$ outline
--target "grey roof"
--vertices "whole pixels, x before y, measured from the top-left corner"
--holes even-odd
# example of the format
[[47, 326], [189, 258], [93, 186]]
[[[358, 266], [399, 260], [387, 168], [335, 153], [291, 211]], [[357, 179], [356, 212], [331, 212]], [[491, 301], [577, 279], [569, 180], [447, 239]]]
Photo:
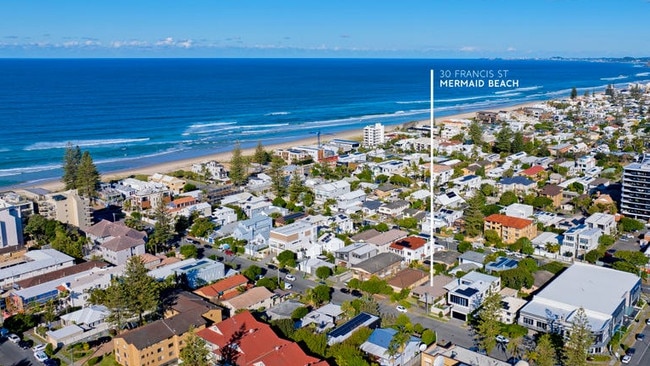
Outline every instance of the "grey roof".
[[640, 279], [637, 275], [608, 268], [577, 262], [562, 273], [535, 296], [534, 300], [545, 299], [564, 304], [606, 314], [613, 314], [623, 298], [639, 283]]
[[479, 263], [483, 263], [486, 257], [486, 254], [473, 251], [468, 251], [464, 253], [458, 258], [466, 261], [470, 261]]
[[26, 252], [25, 256], [33, 260], [19, 265], [18, 265], [0, 269], [0, 280], [4, 280], [16, 276], [22, 275], [42, 269], [62, 264], [68, 262], [73, 262], [75, 259], [54, 249], [43, 249]]
[[402, 261], [402, 257], [396, 254], [392, 253], [381, 253], [376, 256], [372, 257], [357, 264], [353, 268], [361, 269], [371, 274], [376, 273], [394, 264], [398, 263]]
[[206, 320], [199, 313], [191, 312], [179, 314], [169, 318], [159, 320], [122, 334], [117, 338], [123, 338], [126, 343], [134, 345], [139, 350], [149, 347], [175, 335], [181, 335], [185, 333], [189, 330], [190, 326], [199, 327], [206, 324]]

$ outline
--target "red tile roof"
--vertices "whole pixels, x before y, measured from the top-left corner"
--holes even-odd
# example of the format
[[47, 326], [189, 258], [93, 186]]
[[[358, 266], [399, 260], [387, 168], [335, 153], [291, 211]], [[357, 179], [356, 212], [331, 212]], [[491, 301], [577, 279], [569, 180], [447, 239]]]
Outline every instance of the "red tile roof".
[[187, 197], [181, 197], [172, 201], [173, 203], [173, 204], [177, 205], [187, 203], [192, 203], [196, 202], [196, 200], [195, 198], [190, 196], [185, 196]]
[[248, 279], [244, 275], [239, 274], [226, 278], [215, 283], [211, 285], [205, 286], [194, 291], [201, 296], [210, 297], [217, 297], [220, 293], [224, 293], [229, 290], [244, 286], [248, 283]]
[[515, 228], [520, 229], [526, 228], [534, 222], [531, 220], [504, 215], [498, 214], [493, 214], [485, 218], [485, 221], [493, 222], [501, 224], [502, 226]]
[[411, 236], [413, 237], [408, 237], [397, 241], [391, 244], [389, 247], [398, 250], [403, 250], [405, 249], [416, 250], [426, 245], [426, 239], [419, 237]]
[[[247, 310], [205, 329], [198, 331], [197, 335], [220, 349], [232, 343], [235, 338], [239, 350], [237, 364], [241, 366], [251, 366], [261, 362], [266, 365], [290, 365], [303, 366], [328, 365], [318, 359], [305, 354], [296, 343], [279, 338], [267, 324], [257, 321]], [[218, 348], [215, 353], [220, 356]]]
[[522, 171], [521, 174], [524, 175], [530, 176], [534, 176], [544, 171], [545, 170], [544, 167], [543, 167], [539, 165], [535, 165], [531, 167]]

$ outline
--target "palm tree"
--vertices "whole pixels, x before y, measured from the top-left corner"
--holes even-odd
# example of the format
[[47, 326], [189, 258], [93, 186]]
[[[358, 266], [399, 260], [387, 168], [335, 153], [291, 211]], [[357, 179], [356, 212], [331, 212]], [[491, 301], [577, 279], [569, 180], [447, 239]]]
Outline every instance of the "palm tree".
[[401, 358], [405, 347], [408, 343], [411, 337], [411, 332], [403, 325], [398, 326], [397, 332], [393, 336], [389, 344], [387, 352], [390, 357], [392, 364], [396, 364], [395, 363], [398, 353]]

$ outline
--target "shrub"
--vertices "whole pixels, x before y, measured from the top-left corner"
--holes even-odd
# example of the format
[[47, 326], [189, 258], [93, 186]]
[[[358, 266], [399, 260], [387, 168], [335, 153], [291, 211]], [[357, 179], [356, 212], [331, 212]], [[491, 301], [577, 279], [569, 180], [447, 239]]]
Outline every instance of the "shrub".
[[87, 363], [88, 366], [92, 366], [100, 362], [102, 358], [100, 357], [102, 356], [95, 356], [97, 357], [93, 357], [88, 360]]

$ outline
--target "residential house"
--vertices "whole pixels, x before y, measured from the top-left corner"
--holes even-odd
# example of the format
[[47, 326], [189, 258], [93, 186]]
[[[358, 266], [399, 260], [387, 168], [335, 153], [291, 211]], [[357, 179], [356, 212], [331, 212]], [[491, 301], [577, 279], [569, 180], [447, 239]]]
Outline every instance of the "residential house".
[[314, 194], [314, 202], [321, 204], [330, 199], [336, 200], [340, 197], [346, 194], [350, 193], [350, 183], [344, 180], [340, 180], [335, 182], [319, 185], [313, 188]]
[[269, 238], [273, 220], [269, 217], [262, 215], [258, 215], [246, 220], [238, 221], [237, 225], [232, 234], [233, 237], [239, 240], [245, 240], [249, 242], [258, 242], [267, 244]]
[[235, 314], [239, 310], [247, 309], [248, 310], [256, 310], [260, 308], [268, 308], [275, 305], [277, 296], [265, 287], [261, 286], [262, 287], [254, 287], [238, 295], [226, 300], [221, 301], [222, 306], [230, 310], [231, 314]]
[[408, 237], [408, 232], [396, 229], [392, 229], [388, 231], [372, 237], [367, 239], [366, 242], [376, 246], [380, 253], [384, 253], [388, 252], [388, 248], [390, 244], [396, 241]]
[[534, 180], [544, 173], [545, 172], [545, 168], [539, 165], [534, 165], [529, 168], [523, 170], [519, 173], [523, 176]]
[[376, 276], [382, 278], [389, 276], [397, 272], [402, 267], [402, 257], [393, 253], [386, 253], [384, 252], [352, 266], [351, 267], [354, 277], [362, 281], [367, 280], [373, 276]]
[[236, 274], [236, 275], [220, 280], [213, 284], [201, 287], [193, 291], [196, 294], [214, 303], [223, 300], [229, 299], [240, 294], [240, 289], [245, 289], [247, 286], [249, 281], [244, 275]]
[[520, 309], [525, 305], [526, 305], [528, 301], [523, 299], [511, 296], [504, 296], [501, 300], [501, 309], [499, 315], [500, 321], [505, 324], [516, 324]]
[[465, 175], [467, 176], [460, 177], [452, 180], [454, 187], [461, 191], [467, 192], [479, 189], [481, 184], [481, 177], [474, 175]]
[[594, 157], [595, 156], [588, 155], [587, 156], [583, 156], [577, 159], [575, 163], [576, 167], [577, 170], [581, 173], [585, 173], [591, 169], [595, 168], [596, 166], [596, 161]]
[[216, 208], [212, 213], [212, 221], [219, 227], [223, 226], [227, 224], [233, 223], [237, 221], [237, 214], [233, 208], [223, 206], [225, 207]]
[[556, 184], [546, 184], [540, 191], [540, 196], [548, 198], [552, 200], [552, 204], [555, 209], [561, 206], [563, 195], [563, 191], [564, 189], [560, 186]]
[[164, 265], [148, 272], [148, 275], [161, 282], [171, 276], [181, 281], [187, 286], [191, 288], [197, 288], [233, 274], [232, 269], [226, 273], [225, 265], [221, 262], [218, 262], [208, 258], [197, 259], [193, 258]]
[[473, 251], [466, 251], [459, 256], [458, 259], [459, 264], [473, 264], [479, 268], [483, 268], [485, 260], [487, 256], [485, 253], [481, 253]]
[[313, 224], [303, 221], [297, 221], [281, 227], [272, 228], [270, 232], [268, 244], [273, 253], [278, 254], [285, 250], [289, 250], [297, 254], [298, 259], [308, 256], [318, 256], [321, 252], [316, 244], [316, 236], [317, 232], [316, 228]]
[[348, 216], [344, 214], [339, 214], [331, 216], [327, 219], [327, 225], [332, 228], [335, 233], [339, 234], [343, 233], [347, 234], [351, 233], [355, 231], [354, 227], [354, 223], [352, 219]]
[[380, 199], [384, 199], [390, 196], [400, 187], [398, 187], [389, 183], [385, 183], [380, 185], [375, 189], [373, 193]]
[[485, 218], [484, 225], [484, 230], [495, 230], [504, 243], [509, 244], [515, 243], [519, 239], [525, 237], [531, 239], [537, 235], [537, 228], [533, 220], [531, 220], [498, 214], [492, 214]]
[[526, 192], [531, 191], [537, 187], [537, 185], [534, 181], [522, 176], [517, 176], [513, 177], [507, 178], [502, 178], [497, 182], [496, 187], [498, 191], [502, 193], [507, 191]]
[[3, 248], [11, 246], [20, 246], [24, 244], [23, 235], [23, 229], [21, 213], [19, 208], [0, 200], [0, 248]]
[[172, 192], [162, 184], [149, 181], [147, 182], [132, 178], [127, 178], [117, 183], [114, 188], [125, 196], [125, 200], [128, 200], [132, 209], [147, 210], [157, 207], [161, 201], [165, 204], [171, 202], [172, 196]]
[[158, 173], [156, 173], [148, 177], [148, 181], [161, 184], [165, 186], [169, 190], [175, 194], [180, 194], [183, 190], [184, 187], [187, 182], [185, 180], [171, 176]]
[[425, 283], [428, 280], [429, 274], [421, 270], [412, 268], [405, 268], [396, 274], [388, 281], [388, 285], [392, 287], [394, 291], [399, 292], [404, 289], [412, 289]]
[[[447, 184], [451, 179], [453, 175], [453, 168], [449, 166], [440, 164], [434, 164], [433, 169], [434, 173], [432, 178], [435, 185], [439, 186], [443, 186]], [[430, 170], [430, 163], [428, 164], [424, 164], [426, 170]]]
[[337, 207], [339, 211], [345, 211], [353, 207], [360, 207], [366, 200], [366, 194], [364, 190], [358, 189], [349, 193], [345, 193], [337, 197], [336, 196], [337, 203]]
[[321, 333], [329, 329], [334, 328], [336, 324], [343, 318], [344, 313], [341, 309], [340, 305], [330, 303], [324, 305], [319, 308], [315, 309], [309, 313], [300, 320], [300, 327], [305, 327], [314, 324], [316, 333]]
[[512, 269], [517, 268], [519, 263], [517, 260], [513, 259], [504, 256], [500, 256], [495, 260], [486, 264], [485, 269], [487, 273], [500, 272]]
[[87, 235], [97, 246], [100, 254], [104, 260], [115, 265], [123, 265], [133, 256], [145, 254], [145, 245], [147, 238], [147, 234], [128, 227], [122, 223], [111, 222], [107, 220], [102, 220], [85, 231]]
[[392, 340], [397, 331], [392, 328], [378, 328], [373, 330], [370, 336], [359, 348], [381, 366], [406, 365], [417, 357], [420, 352], [419, 348], [421, 344], [421, 339], [413, 336], [412, 335], [400, 349], [401, 350], [396, 353], [391, 350]]
[[569, 253], [574, 257], [578, 257], [583, 255], [590, 251], [597, 248], [599, 239], [603, 234], [602, 230], [596, 227], [589, 227], [585, 224], [581, 224], [573, 227], [564, 232], [561, 247], [561, 254]]
[[378, 214], [379, 210], [383, 203], [381, 201], [373, 200], [368, 200], [362, 203], [361, 210], [364, 216], [372, 216]]
[[317, 243], [320, 247], [323, 252], [333, 253], [345, 247], [345, 242], [342, 240], [336, 237], [334, 233], [328, 232], [319, 237]]
[[534, 210], [533, 206], [518, 203], [514, 203], [501, 210], [502, 213], [507, 216], [523, 218], [528, 218], [533, 217]]
[[392, 202], [386, 203], [380, 206], [378, 212], [385, 215], [394, 217], [398, 215], [402, 212], [409, 207], [409, 202], [405, 200], [397, 200]]
[[440, 365], [449, 366], [462, 366], [473, 365], [484, 366], [511, 366], [511, 363], [505, 362], [484, 354], [478, 350], [474, 351], [452, 343], [442, 344], [434, 342], [431, 346], [421, 353], [421, 366], [436, 366]]
[[456, 319], [466, 321], [469, 314], [479, 308], [485, 298], [490, 292], [494, 293], [500, 291], [501, 287], [501, 282], [500, 278], [473, 271], [466, 274], [462, 277], [451, 282], [444, 287], [448, 290], [447, 299], [448, 303], [452, 306], [451, 312], [451, 316]]
[[330, 346], [342, 342], [351, 336], [354, 332], [363, 327], [367, 327], [371, 329], [374, 329], [380, 325], [380, 318], [374, 315], [364, 312], [362, 312], [353, 318], [334, 329], [327, 334], [328, 340], [327, 344]]
[[335, 264], [338, 266], [350, 267], [355, 265], [368, 259], [378, 254], [378, 249], [373, 245], [368, 244], [364, 243], [355, 243], [350, 245], [342, 247], [342, 248], [334, 252], [335, 258]]
[[228, 173], [223, 165], [214, 160], [212, 160], [205, 162], [192, 164], [191, 171], [197, 174], [208, 177], [207, 179], [225, 182], [228, 181]]
[[326, 362], [307, 355], [296, 343], [278, 337], [269, 325], [256, 319], [246, 310], [223, 321], [197, 332], [198, 336], [204, 340], [210, 350], [210, 363], [219, 364], [224, 362], [224, 354], [229, 354], [223, 350], [236, 349], [236, 364], [242, 366], [281, 365], [312, 366], [327, 366]]
[[548, 149], [552, 157], [553, 156], [557, 156], [562, 155], [568, 153], [573, 146], [572, 144], [568, 143], [559, 143], [561, 144], [554, 145], [549, 147]]
[[430, 252], [430, 246], [428, 241], [424, 238], [416, 236], [410, 236], [406, 238], [398, 240], [389, 245], [388, 252], [396, 254], [400, 256], [408, 263], [415, 260], [420, 261], [424, 259]]
[[603, 213], [597, 212], [586, 218], [585, 223], [589, 228], [597, 228], [601, 230], [603, 234], [610, 235], [614, 235], [617, 229], [616, 224], [615, 216], [610, 214]]
[[442, 207], [451, 208], [457, 208], [465, 204], [466, 201], [464, 200], [456, 189], [450, 189], [445, 192], [438, 195], [435, 200], [436, 204]]

